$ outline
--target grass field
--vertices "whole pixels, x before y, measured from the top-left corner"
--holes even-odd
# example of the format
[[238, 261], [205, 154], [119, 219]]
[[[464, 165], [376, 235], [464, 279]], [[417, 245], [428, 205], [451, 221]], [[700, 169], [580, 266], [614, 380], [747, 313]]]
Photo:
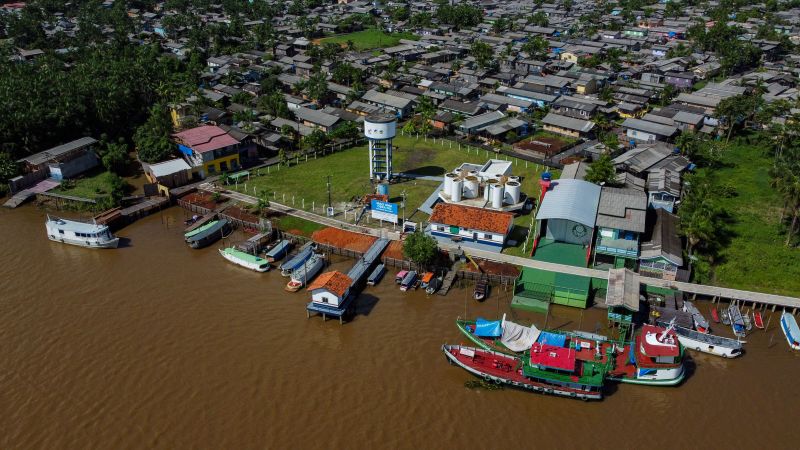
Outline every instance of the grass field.
[[326, 226], [297, 217], [285, 215], [287, 216], [272, 218], [273, 225], [281, 230], [295, 234], [299, 234], [310, 238], [313, 232], [324, 228]]
[[737, 195], [720, 200], [722, 205], [731, 217], [728, 226], [730, 241], [720, 253], [721, 258], [715, 268], [715, 284], [733, 288], [796, 296], [800, 294], [800, 249], [784, 247], [785, 229], [779, 222], [782, 204], [780, 197], [770, 186], [769, 170], [772, 160], [763, 154], [763, 150], [757, 146], [739, 143], [728, 149], [723, 157], [724, 167], [717, 170], [717, 182], [721, 185], [730, 185], [735, 187]]
[[358, 51], [363, 51], [378, 48], [384, 48], [398, 45], [401, 39], [418, 40], [419, 38], [412, 33], [387, 33], [381, 30], [373, 29], [366, 30], [323, 38], [318, 41], [323, 42], [327, 42], [341, 44], [346, 44], [348, 40], [353, 42], [355, 47]]
[[76, 197], [91, 199], [95, 199], [108, 196], [111, 192], [110, 179], [111, 174], [103, 171], [90, 176], [86, 176], [72, 181], [66, 181], [53, 192]]

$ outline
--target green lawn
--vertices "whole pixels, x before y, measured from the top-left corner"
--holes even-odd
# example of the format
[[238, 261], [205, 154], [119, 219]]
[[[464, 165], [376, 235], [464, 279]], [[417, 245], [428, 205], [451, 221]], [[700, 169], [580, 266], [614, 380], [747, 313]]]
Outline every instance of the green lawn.
[[111, 193], [110, 181], [109, 181], [111, 174], [107, 172], [99, 172], [99, 173], [74, 180], [69, 180], [64, 182], [56, 189], [52, 192], [66, 195], [90, 199], [95, 199], [107, 196]]
[[303, 236], [310, 237], [314, 231], [316, 231], [324, 228], [326, 226], [297, 217], [287, 215], [271, 219], [274, 226], [286, 232], [297, 233]]
[[368, 29], [361, 31], [338, 35], [320, 39], [320, 42], [328, 42], [340, 44], [346, 44], [348, 40], [353, 42], [358, 51], [363, 51], [378, 48], [384, 48], [398, 45], [401, 39], [416, 40], [420, 38], [412, 33], [403, 32], [401, 33], [387, 33], [381, 30], [373, 29]]
[[785, 229], [779, 222], [782, 204], [780, 197], [770, 186], [769, 170], [772, 160], [764, 154], [761, 147], [740, 142], [730, 147], [723, 157], [724, 167], [717, 170], [718, 182], [721, 186], [728, 185], [735, 187], [737, 196], [721, 199], [721, 204], [731, 216], [726, 232], [730, 237], [730, 242], [720, 253], [721, 260], [715, 267], [715, 284], [728, 287], [764, 292], [797, 296], [800, 292], [800, 250], [784, 247]]

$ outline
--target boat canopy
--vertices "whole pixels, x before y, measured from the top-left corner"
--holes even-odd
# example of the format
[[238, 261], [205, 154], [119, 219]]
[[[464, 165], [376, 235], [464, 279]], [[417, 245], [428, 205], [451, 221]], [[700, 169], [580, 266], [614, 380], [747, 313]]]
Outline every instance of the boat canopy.
[[503, 329], [501, 321], [488, 321], [482, 318], [477, 318], [475, 328], [474, 335], [480, 337], [501, 337], [503, 333]]
[[537, 341], [542, 344], [545, 344], [557, 347], [563, 347], [566, 342], [566, 337], [565, 335], [542, 331]]
[[534, 325], [529, 326], [528, 328], [512, 322], [506, 321], [503, 324], [503, 328], [501, 341], [506, 347], [515, 352], [521, 352], [530, 349], [537, 340], [542, 332]]

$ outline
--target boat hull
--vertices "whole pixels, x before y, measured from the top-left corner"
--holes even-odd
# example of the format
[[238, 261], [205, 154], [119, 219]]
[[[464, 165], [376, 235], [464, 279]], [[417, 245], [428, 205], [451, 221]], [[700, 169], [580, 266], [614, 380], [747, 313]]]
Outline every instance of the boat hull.
[[675, 386], [681, 383], [685, 377], [685, 369], [681, 366], [678, 374], [673, 378], [638, 378], [619, 377], [609, 376], [608, 379], [624, 383], [633, 384], [655, 386]]
[[781, 322], [781, 328], [785, 336], [790, 347], [794, 350], [800, 350], [800, 331], [798, 328], [796, 320], [788, 313], [784, 313], [781, 317], [780, 324]]
[[219, 252], [226, 260], [236, 265], [261, 273], [267, 272], [270, 268], [268, 264], [266, 268], [262, 268], [258, 265], [241, 260], [232, 255], [226, 253], [220, 249]]
[[114, 238], [110, 240], [101, 241], [97, 240], [90, 240], [90, 241], [67, 238], [47, 237], [52, 241], [86, 248], [99, 249], [113, 249], [118, 247], [119, 243], [119, 238]]
[[[499, 373], [491, 373], [474, 365], [467, 364], [458, 357], [461, 346], [453, 345], [443, 345], [442, 349], [448, 361], [460, 367], [470, 373], [489, 382], [497, 384], [503, 384], [530, 391], [541, 393], [585, 400], [601, 400], [603, 395], [601, 391], [594, 392], [590, 391], [581, 391], [564, 388], [560, 386], [537, 382], [527, 379], [519, 377], [514, 378], [501, 376]], [[488, 350], [476, 350], [482, 351], [500, 358], [516, 358]]]

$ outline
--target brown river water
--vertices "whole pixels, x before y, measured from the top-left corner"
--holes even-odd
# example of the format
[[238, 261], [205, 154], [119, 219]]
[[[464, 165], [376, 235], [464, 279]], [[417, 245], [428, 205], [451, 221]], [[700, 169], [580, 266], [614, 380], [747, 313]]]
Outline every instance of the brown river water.
[[[279, 273], [258, 274], [229, 264], [216, 253], [216, 245], [200, 251], [188, 249], [182, 241], [183, 210], [174, 208], [139, 221], [117, 233], [130, 241], [122, 249], [101, 251], [84, 249], [47, 241], [44, 228], [44, 212], [31, 205], [12, 211], [0, 207], [0, 449], [68, 448], [93, 449], [160, 448], [166, 449], [335, 448], [643, 448], [797, 448], [800, 395], [800, 354], [790, 352], [774, 316], [769, 330], [751, 334], [745, 356], [735, 361], [691, 353], [691, 376], [679, 387], [611, 386], [604, 401], [588, 403], [509, 389], [493, 391], [467, 389], [463, 384], [474, 377], [445, 361], [440, 345], [465, 342], [453, 323], [459, 315], [494, 317], [506, 311], [511, 319], [543, 325], [545, 317], [512, 313], [508, 294], [497, 288], [482, 305], [467, 299], [470, 289], [455, 289], [446, 297], [427, 297], [424, 292], [400, 293], [390, 275], [378, 286], [367, 288], [359, 300], [358, 315], [348, 324], [305, 317], [306, 293], [285, 294]], [[548, 326], [595, 331], [605, 312], [558, 308], [548, 317]], [[352, 262], [343, 259], [333, 266], [345, 270]]]

